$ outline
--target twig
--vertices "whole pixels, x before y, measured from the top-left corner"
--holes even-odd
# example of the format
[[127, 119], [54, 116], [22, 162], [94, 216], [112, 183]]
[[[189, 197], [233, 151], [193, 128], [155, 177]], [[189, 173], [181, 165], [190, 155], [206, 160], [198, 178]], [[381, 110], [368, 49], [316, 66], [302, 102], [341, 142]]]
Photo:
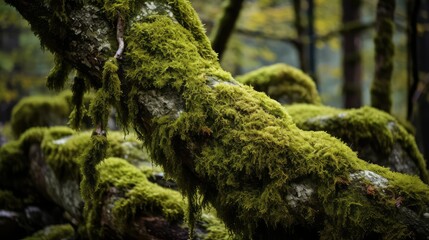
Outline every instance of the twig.
[[123, 51], [124, 51], [124, 41], [123, 37], [124, 33], [124, 24], [125, 26], [124, 20], [120, 14], [118, 14], [117, 30], [117, 34], [118, 48], [114, 57], [117, 59], [121, 59]]

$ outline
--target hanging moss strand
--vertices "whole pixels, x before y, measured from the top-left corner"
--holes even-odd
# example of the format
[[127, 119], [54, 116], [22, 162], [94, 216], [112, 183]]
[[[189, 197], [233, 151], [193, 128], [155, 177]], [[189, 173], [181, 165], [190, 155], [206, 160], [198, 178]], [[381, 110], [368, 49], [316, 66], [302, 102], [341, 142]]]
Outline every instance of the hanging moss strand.
[[82, 182], [82, 194], [88, 199], [90, 198], [91, 194], [97, 185], [98, 175], [96, 168], [97, 164], [101, 162], [105, 157], [108, 145], [107, 139], [106, 137], [107, 127], [111, 106], [119, 105], [121, 94], [121, 82], [117, 73], [119, 69], [116, 58], [111, 58], [105, 62], [102, 76], [103, 84], [102, 88], [98, 90], [94, 99], [90, 107], [90, 113], [93, 123], [96, 128], [93, 133], [91, 145], [83, 155], [83, 164], [82, 171], [84, 178]]
[[72, 86], [72, 90], [73, 94], [72, 97], [71, 102], [73, 106], [73, 110], [70, 116], [69, 124], [71, 128], [77, 130], [80, 128], [83, 117], [86, 109], [84, 108], [83, 101], [84, 94], [87, 89], [86, 86], [85, 79], [80, 76], [77, 75], [74, 79], [74, 81]]
[[394, 45], [392, 40], [394, 29], [393, 18], [394, 20], [395, 0], [379, 0], [377, 7], [376, 36], [374, 40], [375, 46], [375, 74], [371, 89], [371, 105], [374, 107], [384, 111], [390, 113], [392, 104], [390, 93], [391, 89], [391, 80], [393, 68]]
[[110, 58], [109, 60], [105, 62], [103, 72], [103, 90], [108, 93], [109, 93], [109, 103], [113, 105], [119, 103], [121, 95], [121, 82], [117, 73], [119, 68], [118, 66], [117, 59], [115, 58]]
[[69, 75], [72, 70], [72, 68], [62, 57], [55, 53], [54, 58], [54, 66], [51, 70], [48, 76], [46, 85], [49, 89], [57, 91], [59, 91], [63, 89], [66, 81], [67, 81]]
[[81, 192], [84, 199], [86, 201], [91, 199], [92, 193], [96, 188], [98, 180], [99, 175], [96, 169], [97, 164], [101, 162], [106, 156], [107, 149], [109, 144], [108, 143], [106, 136], [99, 136], [92, 134], [90, 146], [86, 150], [83, 155], [83, 163], [81, 169], [82, 175], [83, 173], [83, 178], [81, 184]]

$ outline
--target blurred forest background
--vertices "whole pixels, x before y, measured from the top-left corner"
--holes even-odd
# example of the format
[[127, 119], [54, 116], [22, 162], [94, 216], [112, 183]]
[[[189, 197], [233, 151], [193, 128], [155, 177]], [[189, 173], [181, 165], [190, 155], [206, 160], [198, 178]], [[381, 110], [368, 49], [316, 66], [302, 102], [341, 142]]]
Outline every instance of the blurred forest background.
[[[238, 0], [229, 7], [240, 14], [225, 49], [220, 56], [222, 66], [234, 76], [243, 74], [260, 67], [277, 63], [285, 63], [299, 68], [314, 78], [324, 104], [336, 107], [348, 108], [370, 105], [370, 91], [375, 69], [374, 48], [375, 24], [377, 1], [367, 0]], [[424, 125], [429, 123], [428, 113], [429, 91], [426, 86], [429, 80], [429, 1], [422, 0], [416, 1], [397, 0], [394, 15], [394, 67], [391, 84], [391, 91], [393, 103], [391, 113], [403, 123], [410, 122], [416, 127], [417, 138], [422, 151], [428, 160], [429, 143], [422, 138], [429, 136]], [[0, 123], [7, 138], [7, 123], [10, 119], [12, 107], [22, 98], [29, 95], [52, 94], [45, 86], [45, 79], [53, 65], [53, 58], [50, 53], [40, 48], [39, 40], [32, 33], [28, 24], [13, 8], [0, 1]], [[207, 34], [212, 37], [226, 5], [230, 2], [226, 0], [191, 0], [207, 30]], [[229, 26], [235, 23], [230, 20]]]

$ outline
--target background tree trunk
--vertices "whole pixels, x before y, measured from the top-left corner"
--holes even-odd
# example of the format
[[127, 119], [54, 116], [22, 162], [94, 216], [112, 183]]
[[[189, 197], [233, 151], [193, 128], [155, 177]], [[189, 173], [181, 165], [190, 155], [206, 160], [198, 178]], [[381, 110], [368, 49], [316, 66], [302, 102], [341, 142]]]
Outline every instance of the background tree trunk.
[[309, 61], [308, 56], [306, 34], [306, 29], [303, 21], [302, 12], [302, 1], [300, 0], [293, 0], [293, 4], [295, 16], [294, 24], [296, 31], [296, 41], [295, 45], [298, 53], [299, 64], [299, 68], [306, 73], [309, 73], [310, 71]]
[[317, 68], [316, 41], [316, 36], [314, 24], [315, 22], [315, 9], [314, 0], [308, 0], [307, 3], [307, 10], [308, 32], [308, 53], [309, 67], [309, 71], [308, 73], [312, 78], [316, 85], [317, 87], [318, 85]]
[[[359, 108], [362, 104], [362, 70], [361, 47], [360, 31], [351, 31], [343, 33], [342, 43], [343, 63], [342, 61], [343, 77], [343, 85], [344, 107], [347, 108]], [[360, 21], [360, 13], [362, 1], [360, 0], [342, 0], [342, 23], [346, 26], [350, 24], [358, 24]]]
[[219, 60], [221, 60], [224, 52], [226, 49], [228, 41], [233, 31], [240, 14], [244, 0], [225, 0], [225, 6], [221, 17], [217, 23], [211, 35], [212, 43], [212, 48], [218, 55]]
[[379, 0], [377, 5], [376, 28], [375, 27], [376, 36], [374, 40], [375, 46], [375, 72], [371, 90], [371, 106], [375, 107], [388, 113], [390, 113], [392, 104], [391, 95], [391, 80], [393, 69], [393, 64], [394, 46], [393, 42], [394, 20], [395, 0]]

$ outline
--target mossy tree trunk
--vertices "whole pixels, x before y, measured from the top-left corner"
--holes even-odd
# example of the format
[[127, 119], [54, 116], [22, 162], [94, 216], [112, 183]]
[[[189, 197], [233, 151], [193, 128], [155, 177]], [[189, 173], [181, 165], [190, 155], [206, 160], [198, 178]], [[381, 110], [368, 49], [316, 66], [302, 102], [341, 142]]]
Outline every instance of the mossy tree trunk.
[[[46, 47], [60, 55], [71, 65], [87, 76], [93, 88], [101, 88], [103, 63], [116, 52], [116, 21], [123, 16], [125, 20], [125, 53], [117, 62], [122, 94], [120, 110], [129, 114], [122, 123], [129, 121], [147, 146], [154, 161], [162, 165], [167, 173], [175, 178], [182, 192], [188, 195], [190, 202], [188, 219], [192, 222], [201, 204], [199, 194], [216, 208], [220, 217], [231, 230], [248, 238], [261, 239], [277, 239], [305, 237], [328, 239], [390, 238], [412, 236], [417, 238], [429, 235], [429, 226], [425, 218], [429, 211], [429, 188], [417, 178], [390, 172], [384, 168], [368, 164], [357, 158], [356, 154], [340, 141], [323, 132], [309, 132], [298, 129], [282, 106], [266, 96], [238, 83], [227, 73], [221, 69], [205, 35], [197, 15], [186, 0], [130, 1], [87, 1], [80, 3], [65, 1], [61, 12], [54, 6], [33, 0], [8, 0], [27, 19]], [[110, 89], [109, 79], [104, 78], [103, 90]], [[118, 92], [115, 88], [106, 94]]]
[[[347, 108], [359, 108], [362, 104], [362, 69], [360, 31], [350, 31], [343, 34], [342, 43], [343, 61], [342, 59], [343, 75], [343, 85], [344, 107]], [[362, 1], [360, 0], [342, 0], [342, 21], [343, 25], [354, 24], [359, 24], [360, 20], [360, 13]]]
[[240, 14], [244, 0], [225, 0], [224, 2], [225, 6], [221, 17], [218, 21], [212, 33], [212, 39], [211, 37], [212, 45], [213, 50], [218, 54], [219, 61], [221, 60], [224, 52], [226, 49], [228, 41], [233, 31]]
[[371, 90], [371, 106], [390, 113], [392, 104], [391, 95], [391, 81], [393, 70], [393, 63], [394, 47], [393, 40], [395, 0], [379, 0], [377, 5], [376, 18], [376, 29], [375, 27], [376, 35], [374, 40], [375, 46], [375, 72]]

